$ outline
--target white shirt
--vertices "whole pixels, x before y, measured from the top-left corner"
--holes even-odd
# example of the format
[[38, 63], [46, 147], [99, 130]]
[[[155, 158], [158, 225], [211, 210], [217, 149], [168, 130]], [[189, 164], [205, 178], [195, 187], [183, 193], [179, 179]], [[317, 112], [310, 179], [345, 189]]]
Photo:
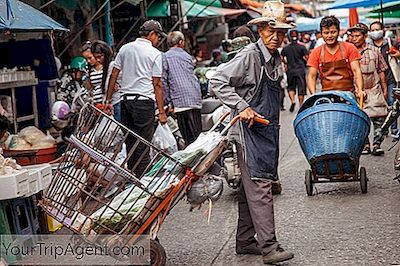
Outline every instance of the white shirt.
[[124, 72], [121, 81], [121, 95], [128, 94], [138, 94], [155, 100], [154, 89], [152, 79], [154, 77], [162, 77], [162, 59], [161, 52], [152, 46], [152, 44], [149, 40], [142, 38], [137, 38], [135, 41], [124, 45], [120, 50], [115, 59], [114, 67]]

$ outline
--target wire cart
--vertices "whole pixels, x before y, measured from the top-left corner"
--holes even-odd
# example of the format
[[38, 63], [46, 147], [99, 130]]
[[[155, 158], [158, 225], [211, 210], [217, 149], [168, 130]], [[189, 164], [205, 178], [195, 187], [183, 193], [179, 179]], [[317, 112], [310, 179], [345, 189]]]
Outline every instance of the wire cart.
[[[93, 242], [94, 236], [103, 235], [124, 235], [129, 236], [128, 244], [133, 245], [140, 235], [150, 235], [150, 251], [151, 265], [164, 265], [166, 261], [166, 254], [164, 249], [157, 240], [157, 234], [169, 211], [183, 198], [191, 183], [206, 173], [207, 171], [226, 148], [227, 144], [226, 134], [231, 126], [236, 122], [237, 118], [222, 130], [215, 134], [217, 140], [210, 152], [199, 151], [191, 153], [179, 152], [170, 156], [159, 150], [148, 141], [142, 138], [110, 116], [90, 105], [86, 105], [81, 111], [77, 128], [70, 138], [70, 143], [40, 204], [43, 209], [53, 218], [78, 235], [83, 236], [84, 241]], [[135, 151], [140, 151], [142, 155], [134, 160], [132, 169], [128, 169], [127, 164], [132, 157]], [[150, 161], [146, 161], [145, 156], [152, 148], [154, 156]], [[135, 175], [141, 164], [145, 166], [142, 174]], [[108, 246], [113, 244], [111, 238]], [[212, 129], [216, 131], [217, 126]]]

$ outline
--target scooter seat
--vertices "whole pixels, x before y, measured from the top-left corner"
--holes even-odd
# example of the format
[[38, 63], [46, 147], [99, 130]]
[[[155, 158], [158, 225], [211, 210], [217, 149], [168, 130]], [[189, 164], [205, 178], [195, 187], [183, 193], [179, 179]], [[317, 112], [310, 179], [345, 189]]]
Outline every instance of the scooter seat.
[[222, 104], [220, 100], [213, 98], [207, 98], [202, 101], [202, 105], [201, 114], [210, 114], [212, 113], [218, 108], [223, 105]]

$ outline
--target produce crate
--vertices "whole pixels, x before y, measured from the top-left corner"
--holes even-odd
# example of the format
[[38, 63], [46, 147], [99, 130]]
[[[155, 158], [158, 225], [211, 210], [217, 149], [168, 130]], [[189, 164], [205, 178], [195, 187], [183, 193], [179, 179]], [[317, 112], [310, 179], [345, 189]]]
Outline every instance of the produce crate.
[[13, 198], [22, 197], [28, 194], [30, 190], [30, 187], [29, 172], [25, 170], [21, 170], [18, 172], [13, 174], [5, 175], [0, 175], [0, 181], [2, 185], [2, 189], [0, 189], [0, 200], [13, 199]]
[[17, 199], [10, 200], [6, 206], [7, 214], [12, 219], [10, 225], [11, 233], [19, 235], [33, 235], [34, 233], [32, 229], [32, 224], [30, 220], [29, 210], [30, 206], [26, 202], [25, 198], [19, 198]]
[[[38, 188], [36, 189], [30, 189], [30, 191], [29, 196], [33, 195], [47, 188], [51, 181], [52, 175], [52, 168], [50, 164], [46, 163], [42, 164], [34, 165], [23, 166], [22, 170], [27, 170], [30, 174], [30, 188]], [[37, 185], [31, 184], [33, 181], [32, 180], [36, 175], [38, 180]]]
[[35, 196], [32, 196], [24, 199], [28, 208], [28, 213], [30, 221], [32, 228], [33, 233], [36, 234], [41, 234], [41, 230], [39, 220], [39, 212], [37, 206], [35, 205], [36, 203], [36, 199], [34, 202], [33, 197]]

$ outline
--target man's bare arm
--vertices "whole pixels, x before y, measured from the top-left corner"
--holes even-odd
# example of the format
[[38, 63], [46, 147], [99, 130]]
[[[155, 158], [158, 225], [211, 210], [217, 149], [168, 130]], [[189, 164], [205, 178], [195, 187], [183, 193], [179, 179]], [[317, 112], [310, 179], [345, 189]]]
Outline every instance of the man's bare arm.
[[363, 86], [363, 81], [361, 69], [359, 60], [354, 60], [356, 61], [351, 62], [351, 69], [353, 73], [355, 82], [355, 91], [357, 96], [358, 96], [359, 98], [362, 93], [365, 97], [365, 94]]
[[158, 108], [159, 110], [159, 122], [163, 124], [165, 124], [167, 121], [167, 117], [164, 108], [164, 102], [162, 86], [161, 78], [159, 77], [153, 77], [153, 83], [154, 91]]
[[317, 73], [317, 69], [313, 67], [309, 67], [308, 71], [307, 82], [308, 89], [311, 95], [315, 94], [316, 90], [316, 83]]
[[378, 73], [379, 75], [381, 85], [382, 89], [385, 99], [389, 98], [388, 97], [388, 90], [386, 80], [385, 74], [383, 71]]

